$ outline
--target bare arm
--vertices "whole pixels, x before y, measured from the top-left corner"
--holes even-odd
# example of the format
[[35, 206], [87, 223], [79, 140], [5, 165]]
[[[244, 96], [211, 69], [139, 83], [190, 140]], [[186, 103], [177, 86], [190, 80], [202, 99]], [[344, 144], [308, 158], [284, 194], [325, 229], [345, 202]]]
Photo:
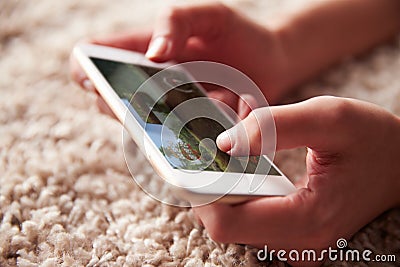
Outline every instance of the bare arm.
[[400, 0], [325, 0], [317, 3], [291, 16], [286, 17], [276, 30], [277, 37], [281, 42], [286, 55], [287, 74], [289, 78], [283, 87], [292, 87], [311, 77], [323, 69], [347, 57], [360, 54], [376, 45], [394, 37], [400, 30]]
[[[260, 88], [270, 103], [276, 103], [291, 89], [317, 74], [322, 70], [346, 57], [359, 54], [374, 46], [395, 36], [400, 30], [400, 0], [322, 0], [294, 13], [280, 17], [280, 22], [274, 26], [259, 25], [236, 11], [217, 3], [195, 4], [180, 6], [173, 6], [165, 10], [158, 16], [154, 28], [143, 32], [133, 31], [127, 34], [120, 34], [92, 41], [98, 44], [145, 52], [150, 59], [156, 61], [173, 60], [179, 62], [198, 60], [214, 61], [230, 65], [246, 73]], [[72, 60], [71, 69], [72, 77], [83, 87], [93, 90], [94, 88], [78, 65]], [[237, 107], [237, 95], [214, 91], [213, 97], [222, 100], [233, 107]]]

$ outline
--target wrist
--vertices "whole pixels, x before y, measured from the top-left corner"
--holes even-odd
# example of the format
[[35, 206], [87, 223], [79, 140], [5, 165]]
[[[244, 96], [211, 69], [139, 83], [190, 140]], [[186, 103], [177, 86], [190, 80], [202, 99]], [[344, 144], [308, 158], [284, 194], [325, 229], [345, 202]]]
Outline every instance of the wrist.
[[[264, 50], [268, 50], [266, 54], [265, 62], [270, 62], [274, 65], [267, 65], [267, 69], [270, 70], [270, 77], [268, 80], [268, 85], [263, 88], [264, 94], [269, 97], [273, 104], [289, 93], [294, 90], [296, 83], [294, 80], [295, 76], [290, 65], [291, 61], [284, 49], [282, 42], [279, 35], [276, 31], [271, 31], [269, 38], [273, 40], [269, 42], [274, 44], [266, 46]], [[269, 54], [272, 52], [274, 55]], [[271, 45], [274, 48], [271, 49]]]
[[293, 88], [308, 80], [317, 73], [324, 67], [318, 60], [315, 60], [315, 55], [312, 53], [316, 51], [309, 46], [306, 40], [312, 32], [305, 31], [301, 24], [297, 19], [289, 19], [291, 20], [286, 20], [279, 24], [274, 30], [274, 34], [282, 50], [284, 65], [284, 71], [286, 74], [285, 84], [282, 86], [285, 88]]

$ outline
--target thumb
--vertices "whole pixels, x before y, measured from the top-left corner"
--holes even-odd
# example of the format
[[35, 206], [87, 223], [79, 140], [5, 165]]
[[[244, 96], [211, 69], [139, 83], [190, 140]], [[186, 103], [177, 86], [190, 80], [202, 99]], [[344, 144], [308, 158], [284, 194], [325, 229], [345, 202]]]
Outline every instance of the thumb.
[[345, 98], [328, 97], [324, 96], [310, 99], [299, 103], [281, 106], [269, 107], [260, 108], [252, 111], [247, 117], [235, 126], [220, 134], [216, 140], [217, 145], [220, 149], [233, 155], [243, 155], [247, 152], [253, 155], [266, 154], [270, 151], [275, 148], [272, 144], [276, 135], [276, 150], [287, 149], [306, 146], [318, 150], [337, 150], [346, 144], [343, 128], [345, 125], [341, 123], [342, 111], [347, 109], [349, 102]]
[[274, 123], [269, 107], [265, 107], [252, 110], [247, 117], [231, 128], [219, 135], [216, 140], [217, 146], [223, 151], [235, 156], [255, 155], [266, 154], [275, 150], [275, 130]]

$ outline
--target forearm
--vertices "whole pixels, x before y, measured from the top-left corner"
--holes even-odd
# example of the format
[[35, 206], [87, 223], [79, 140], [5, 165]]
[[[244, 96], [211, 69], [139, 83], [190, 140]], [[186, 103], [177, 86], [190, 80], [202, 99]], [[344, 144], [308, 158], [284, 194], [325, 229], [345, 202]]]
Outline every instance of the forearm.
[[400, 32], [400, 0], [330, 0], [320, 2], [307, 9], [297, 13], [287, 19], [277, 27], [276, 32], [285, 52], [288, 79], [285, 87], [292, 87], [310, 78], [323, 69], [347, 57], [359, 54], [382, 42], [386, 41]]

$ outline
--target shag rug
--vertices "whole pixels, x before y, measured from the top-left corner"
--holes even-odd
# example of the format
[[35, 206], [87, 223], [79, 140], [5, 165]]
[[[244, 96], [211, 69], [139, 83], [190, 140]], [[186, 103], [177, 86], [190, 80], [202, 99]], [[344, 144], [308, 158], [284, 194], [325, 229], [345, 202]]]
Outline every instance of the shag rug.
[[[117, 1], [97, 0], [73, 0], [65, 1], [43, 0], [0, 0], [0, 266], [267, 266], [286, 266], [281, 262], [258, 262], [255, 248], [231, 244], [219, 244], [211, 240], [204, 229], [196, 223], [191, 210], [163, 205], [143, 193], [131, 177], [126, 167], [122, 151], [121, 130], [119, 123], [97, 111], [94, 96], [79, 89], [70, 81], [68, 73], [68, 57], [74, 43], [83, 37], [146, 26], [153, 20], [158, 9], [166, 3], [159, 0], [148, 1], [128, 0]], [[292, 98], [298, 100], [321, 94], [329, 94], [357, 98], [376, 103], [400, 116], [400, 39], [392, 43], [381, 46], [361, 58], [353, 59], [334, 67], [303, 87], [301, 94]], [[349, 247], [361, 250], [370, 249], [377, 254], [395, 254], [400, 261], [400, 210], [396, 209], [385, 213], [360, 231], [349, 242]], [[297, 8], [306, 1], [242, 1], [228, 2], [257, 19], [265, 19], [280, 12]], [[304, 171], [304, 149], [278, 153], [276, 161], [289, 177], [299, 177]], [[366, 263], [327, 262], [328, 266], [366, 266]], [[399, 261], [390, 266], [399, 266]]]

